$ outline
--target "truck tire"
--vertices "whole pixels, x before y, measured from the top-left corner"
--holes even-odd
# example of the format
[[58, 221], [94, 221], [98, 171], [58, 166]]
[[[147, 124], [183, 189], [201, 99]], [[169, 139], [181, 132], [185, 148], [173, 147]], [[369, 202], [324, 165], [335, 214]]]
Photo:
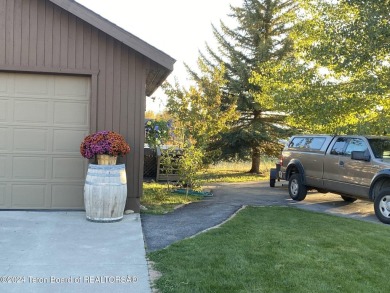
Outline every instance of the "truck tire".
[[288, 188], [290, 197], [294, 200], [299, 201], [300, 201], [304, 200], [307, 194], [307, 189], [305, 185], [303, 184], [302, 179], [299, 173], [295, 173], [290, 176], [289, 181]]
[[275, 185], [276, 179], [270, 179], [270, 187], [275, 187]]
[[390, 224], [390, 188], [386, 188], [379, 192], [379, 193], [375, 198], [374, 202], [374, 206], [375, 214], [380, 221], [386, 224]]
[[347, 202], [351, 203], [356, 201], [358, 199], [349, 196], [343, 195], [341, 195], [341, 198], [346, 202]]

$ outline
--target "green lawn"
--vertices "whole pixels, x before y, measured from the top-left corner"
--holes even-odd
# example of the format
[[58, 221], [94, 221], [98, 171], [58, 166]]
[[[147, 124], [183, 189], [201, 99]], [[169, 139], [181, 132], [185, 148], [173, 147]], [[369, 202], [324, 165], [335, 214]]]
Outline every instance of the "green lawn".
[[156, 284], [160, 292], [203, 292], [301, 292], [388, 292], [389, 267], [390, 227], [380, 224], [371, 223], [284, 207], [250, 207], [242, 211], [234, 218], [220, 227], [209, 231], [194, 238], [181, 241], [165, 249], [148, 254], [149, 259], [155, 262], [156, 269], [163, 274]]
[[268, 176], [261, 174], [251, 174], [243, 171], [225, 170], [221, 170], [223, 171], [215, 172], [208, 172], [201, 175], [201, 180], [202, 184], [214, 183], [223, 182], [230, 183], [241, 182], [245, 182], [258, 181], [267, 179]]
[[[167, 213], [173, 211], [178, 205], [187, 204], [191, 202], [200, 200], [200, 198], [195, 196], [188, 196], [172, 193], [167, 187], [167, 183], [159, 183], [153, 182], [151, 183], [143, 183], [143, 196], [141, 199], [141, 204], [148, 209], [141, 212], [144, 212], [142, 213], [161, 214]], [[173, 187], [171, 185], [171, 190]]]
[[213, 182], [246, 182], [264, 180], [269, 178], [270, 168], [275, 168], [275, 160], [269, 159], [265, 158], [267, 159], [262, 160], [260, 166], [260, 174], [252, 174], [248, 173], [251, 167], [251, 162], [222, 162], [216, 165], [211, 165], [199, 176], [203, 179], [200, 180], [205, 184]]

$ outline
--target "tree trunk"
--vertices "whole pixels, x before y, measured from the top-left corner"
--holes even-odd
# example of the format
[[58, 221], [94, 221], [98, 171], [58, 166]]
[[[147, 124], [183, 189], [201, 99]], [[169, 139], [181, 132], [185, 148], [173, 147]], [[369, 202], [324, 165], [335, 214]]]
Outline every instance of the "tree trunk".
[[260, 174], [260, 160], [261, 154], [260, 147], [253, 147], [252, 150], [252, 166], [250, 171], [248, 172], [251, 173]]

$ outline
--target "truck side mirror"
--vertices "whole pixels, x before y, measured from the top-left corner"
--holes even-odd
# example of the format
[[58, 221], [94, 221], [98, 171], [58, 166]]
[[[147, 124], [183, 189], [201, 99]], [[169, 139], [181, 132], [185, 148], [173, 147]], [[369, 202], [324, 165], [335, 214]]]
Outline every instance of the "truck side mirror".
[[354, 160], [366, 161], [369, 162], [370, 160], [370, 156], [368, 150], [364, 151], [352, 151], [351, 154], [351, 159]]

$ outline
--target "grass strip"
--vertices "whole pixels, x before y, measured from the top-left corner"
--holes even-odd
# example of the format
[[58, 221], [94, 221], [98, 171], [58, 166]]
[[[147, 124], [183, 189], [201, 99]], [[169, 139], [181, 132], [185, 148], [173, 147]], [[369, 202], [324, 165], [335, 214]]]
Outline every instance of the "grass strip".
[[[155, 183], [143, 183], [143, 196], [141, 199], [141, 204], [147, 209], [142, 211], [143, 213], [156, 214], [163, 214], [168, 213], [173, 211], [175, 207], [183, 204], [187, 204], [199, 200], [203, 197], [193, 196], [189, 196], [177, 194], [172, 193], [167, 187], [167, 184], [153, 182]], [[171, 187], [173, 191], [173, 186], [171, 186]]]
[[199, 174], [200, 179], [203, 184], [221, 182], [227, 182], [231, 183], [236, 182], [248, 182], [264, 180], [269, 179], [269, 175], [270, 169], [275, 167], [275, 160], [266, 159], [261, 162], [260, 167], [260, 174], [256, 174], [248, 173], [251, 167], [251, 162], [222, 162], [216, 165], [210, 165], [203, 173]]
[[239, 171], [226, 170], [222, 170], [218, 172], [208, 172], [203, 174], [199, 174], [201, 184], [216, 183], [224, 182], [227, 183], [250, 182], [256, 181], [265, 180], [270, 177], [269, 176], [258, 174], [253, 174], [245, 172]]
[[155, 263], [156, 269], [162, 273], [162, 277], [155, 283], [160, 292], [192, 292], [294, 292], [384, 292], [388, 290], [388, 266], [390, 258], [388, 251], [390, 244], [390, 227], [383, 225], [306, 211], [294, 208], [280, 207], [249, 207], [240, 212], [230, 221], [218, 228], [209, 231], [196, 237], [178, 242], [163, 250], [149, 253], [148, 257]]

